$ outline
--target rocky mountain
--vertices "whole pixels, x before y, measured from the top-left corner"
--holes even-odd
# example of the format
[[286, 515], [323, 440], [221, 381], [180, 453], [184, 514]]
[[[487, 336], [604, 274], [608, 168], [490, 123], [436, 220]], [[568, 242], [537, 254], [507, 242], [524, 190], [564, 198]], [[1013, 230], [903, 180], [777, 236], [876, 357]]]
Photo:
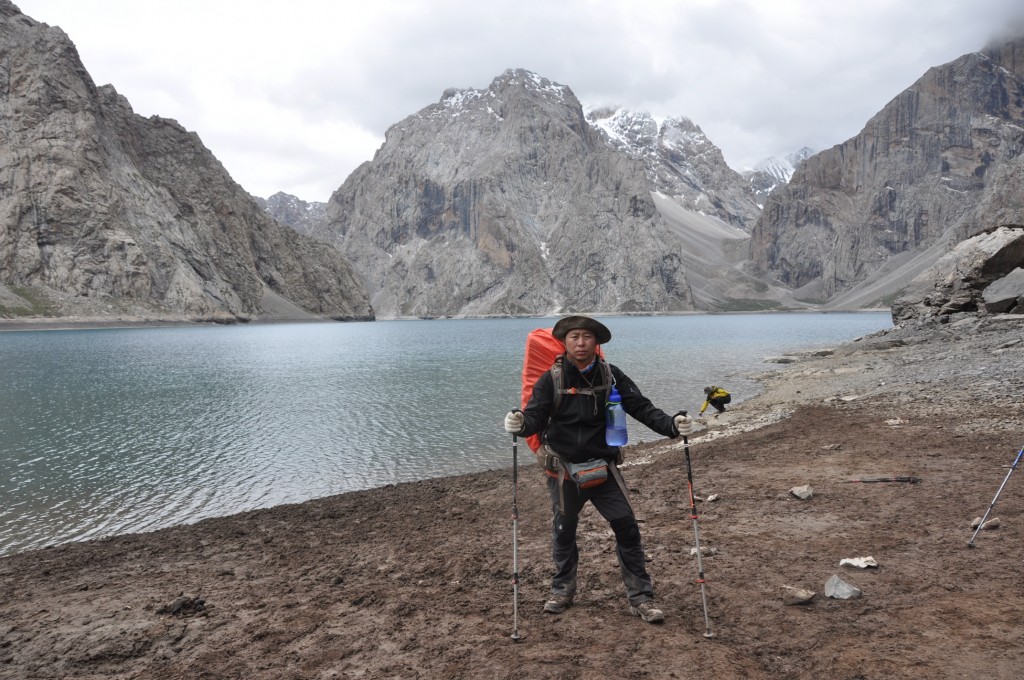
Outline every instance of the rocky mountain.
[[643, 163], [651, 190], [667, 195], [685, 208], [694, 212], [717, 217], [728, 224], [749, 230], [760, 214], [760, 208], [746, 180], [728, 166], [720, 149], [707, 138], [700, 127], [684, 116], [657, 121], [648, 113], [607, 107], [590, 110], [587, 114], [587, 122], [605, 135], [612, 146]]
[[800, 297], [853, 307], [888, 305], [914, 276], [928, 268], [960, 241], [1000, 224], [1024, 224], [1024, 38], [989, 47], [932, 69], [883, 108], [856, 137], [807, 159], [788, 183], [772, 192], [752, 233], [751, 257], [756, 270], [768, 272]]
[[772, 190], [781, 185], [787, 184], [798, 167], [816, 152], [808, 147], [803, 147], [797, 151], [789, 154], [783, 158], [771, 157], [758, 162], [753, 169], [744, 171], [741, 174], [748, 184], [755, 196], [758, 207], [762, 208]]
[[326, 202], [306, 202], [293, 195], [282, 192], [277, 192], [268, 198], [254, 197], [255, 201], [263, 210], [277, 221], [290, 227], [302, 234], [308, 234], [321, 228], [326, 219]]
[[[728, 168], [719, 149], [686, 117], [658, 120], [646, 113], [610, 108], [584, 110], [570, 88], [524, 70], [508, 70], [483, 89], [448, 89], [437, 102], [391, 126], [376, 156], [353, 172], [326, 204], [307, 203], [281, 192], [264, 201], [245, 194], [195, 135], [169, 119], [138, 117], [111, 86], [95, 87], [64, 32], [26, 18], [9, 0], [0, 0], [0, 315], [131, 315], [146, 319], [373, 318], [529, 315], [572, 312], [659, 313], [688, 310], [845, 309], [890, 305], [924, 271], [926, 287], [952, 292], [939, 309], [960, 305], [960, 300], [931, 268], [960, 241], [1000, 226], [1024, 225], [1024, 43], [1011, 40], [932, 69], [884, 108], [851, 140], [815, 155], [807, 148], [741, 176]], [[1009, 272], [989, 282], [991, 271], [972, 285], [971, 307], [997, 309], [1020, 275]]]
[[657, 210], [642, 162], [616, 149], [588, 123], [571, 89], [525, 70], [507, 70], [484, 89], [448, 89], [436, 103], [392, 126], [374, 158], [358, 168], [329, 199], [326, 225], [317, 235], [337, 245], [358, 268], [379, 318], [535, 314], [577, 311], [630, 313], [680, 311], [694, 308], [681, 245]]
[[70, 39], [60, 30], [32, 20], [7, 0], [0, 2], [0, 316], [35, 314], [232, 321], [265, 318], [373, 318], [365, 290], [339, 252], [277, 223], [236, 183], [198, 138], [171, 119], [139, 117], [112, 86], [95, 86]]

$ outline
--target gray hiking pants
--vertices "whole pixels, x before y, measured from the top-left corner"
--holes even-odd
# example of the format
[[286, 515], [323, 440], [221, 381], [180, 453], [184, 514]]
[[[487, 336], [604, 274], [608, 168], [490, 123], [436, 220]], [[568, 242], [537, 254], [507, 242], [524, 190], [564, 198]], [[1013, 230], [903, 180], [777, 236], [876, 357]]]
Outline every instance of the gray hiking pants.
[[549, 476], [547, 480], [553, 511], [552, 555], [555, 566], [551, 589], [553, 594], [575, 595], [577, 586], [577, 569], [579, 557], [576, 539], [579, 514], [588, 500], [607, 521], [615, 534], [617, 558], [629, 602], [635, 606], [644, 601], [653, 599], [653, 583], [646, 570], [645, 557], [638, 525], [628, 502], [619, 486], [612, 477], [599, 486], [581, 490], [570, 479], [564, 482], [564, 514], [559, 507], [559, 480]]

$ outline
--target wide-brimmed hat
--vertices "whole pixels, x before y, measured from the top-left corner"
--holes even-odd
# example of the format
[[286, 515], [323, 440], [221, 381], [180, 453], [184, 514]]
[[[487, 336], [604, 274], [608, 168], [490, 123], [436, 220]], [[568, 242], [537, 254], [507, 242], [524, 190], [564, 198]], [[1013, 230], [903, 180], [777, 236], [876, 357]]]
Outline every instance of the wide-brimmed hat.
[[611, 333], [609, 329], [601, 323], [590, 317], [576, 315], [560, 319], [555, 325], [552, 331], [552, 335], [557, 339], [564, 342], [566, 335], [572, 330], [581, 329], [591, 331], [595, 336], [598, 344], [602, 345], [608, 343], [611, 339]]

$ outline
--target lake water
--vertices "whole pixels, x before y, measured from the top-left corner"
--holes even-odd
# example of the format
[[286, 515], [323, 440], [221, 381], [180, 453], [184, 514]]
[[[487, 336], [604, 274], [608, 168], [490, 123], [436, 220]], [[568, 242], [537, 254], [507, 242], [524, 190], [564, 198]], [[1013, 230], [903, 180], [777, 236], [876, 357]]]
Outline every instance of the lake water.
[[[0, 554], [120, 533], [147, 531], [215, 516], [396, 483], [511, 466], [511, 438], [502, 431], [503, 413], [518, 405], [521, 363], [526, 334], [535, 327], [550, 327], [555, 319], [449, 320], [21, 332], [0, 334]], [[602, 318], [614, 334], [605, 350], [610, 361], [622, 368], [659, 407], [669, 412], [700, 409], [704, 384], [723, 384], [738, 402], [755, 394], [758, 385], [746, 374], [773, 368], [764, 360], [785, 352], [831, 345], [891, 326], [889, 313], [847, 314], [745, 314]], [[658, 436], [631, 420], [630, 442], [654, 440]]]

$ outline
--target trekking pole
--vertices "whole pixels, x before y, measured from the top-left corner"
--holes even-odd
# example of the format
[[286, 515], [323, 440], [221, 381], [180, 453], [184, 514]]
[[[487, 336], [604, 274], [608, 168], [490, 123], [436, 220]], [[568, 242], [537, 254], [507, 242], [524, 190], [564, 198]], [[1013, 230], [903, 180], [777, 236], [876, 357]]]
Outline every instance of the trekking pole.
[[510, 638], [515, 642], [519, 642], [522, 638], [519, 632], [518, 623], [519, 581], [518, 556], [518, 512], [517, 497], [518, 475], [517, 437], [514, 433], [512, 437], [513, 447], [513, 510], [512, 514], [513, 526], [513, 590], [514, 594], [513, 609], [513, 631]]
[[[700, 586], [702, 598], [705, 627], [704, 638], [710, 638], [714, 637], [709, 620], [705, 578], [702, 563], [702, 556], [699, 536], [698, 517], [695, 505], [690, 457], [689, 450], [688, 436], [684, 435], [683, 439], [687, 471], [687, 476], [691, 514], [694, 530], [698, 572], [697, 582]], [[681, 415], [687, 415], [684, 410]]]
[[846, 480], [847, 483], [902, 483], [917, 484], [921, 482], [921, 478], [914, 476], [896, 476], [892, 477], [888, 477], [866, 478]]
[[993, 499], [968, 543], [968, 547], [974, 548], [974, 541], [979, 532], [982, 530], [989, 515], [1008, 480], [1010, 476], [1017, 466], [1024, 454], [1024, 448], [1022, 446], [1002, 483], [999, 487]]

